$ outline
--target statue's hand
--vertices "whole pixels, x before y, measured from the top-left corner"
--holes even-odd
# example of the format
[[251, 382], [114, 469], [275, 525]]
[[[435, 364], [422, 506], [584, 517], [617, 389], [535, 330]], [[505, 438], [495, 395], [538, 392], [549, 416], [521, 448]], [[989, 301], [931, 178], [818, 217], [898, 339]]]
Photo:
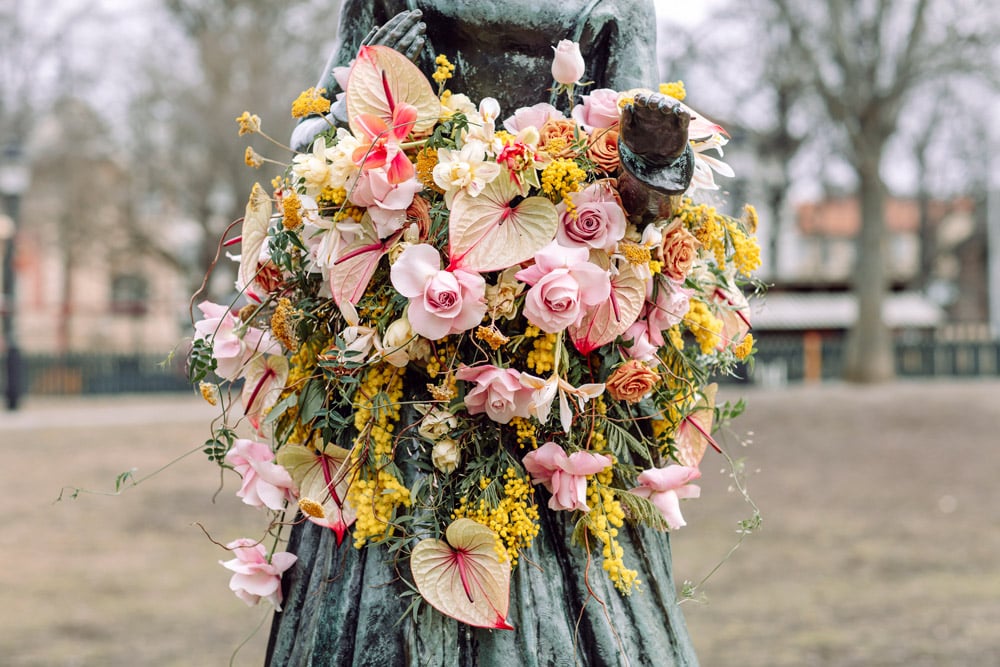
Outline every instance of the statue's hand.
[[652, 166], [667, 166], [683, 153], [688, 144], [688, 128], [691, 117], [673, 99], [658, 93], [647, 94], [639, 93], [622, 111], [620, 140], [626, 144], [631, 151]]
[[425, 42], [425, 35], [426, 25], [421, 21], [422, 15], [420, 9], [398, 13], [382, 26], [372, 29], [362, 42], [362, 45], [383, 45], [395, 49], [414, 61], [418, 58]]
[[636, 191], [635, 210], [646, 209], [649, 190], [668, 196], [683, 193], [688, 187], [694, 172], [694, 155], [688, 141], [688, 128], [691, 118], [674, 99], [657, 93], [639, 93], [623, 108], [620, 126], [619, 153], [625, 172], [634, 183], [630, 186]]

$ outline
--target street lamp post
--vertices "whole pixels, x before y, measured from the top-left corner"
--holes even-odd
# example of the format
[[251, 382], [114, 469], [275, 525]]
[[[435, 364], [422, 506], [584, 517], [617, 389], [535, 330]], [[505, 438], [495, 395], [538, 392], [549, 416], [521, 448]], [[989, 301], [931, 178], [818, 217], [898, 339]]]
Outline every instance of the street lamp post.
[[20, 401], [23, 365], [16, 333], [16, 275], [14, 263], [21, 199], [30, 182], [30, 173], [19, 144], [14, 143], [5, 146], [0, 157], [0, 194], [4, 210], [10, 222], [6, 227], [3, 261], [2, 331], [5, 343], [6, 405], [8, 410], [17, 410]]

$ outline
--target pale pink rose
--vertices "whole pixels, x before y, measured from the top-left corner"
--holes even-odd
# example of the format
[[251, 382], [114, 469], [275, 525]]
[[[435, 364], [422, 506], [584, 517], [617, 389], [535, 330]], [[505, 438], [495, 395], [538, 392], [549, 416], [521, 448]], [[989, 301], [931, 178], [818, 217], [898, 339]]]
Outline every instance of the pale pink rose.
[[529, 418], [532, 398], [532, 390], [524, 386], [520, 380], [520, 373], [513, 369], [505, 369], [487, 364], [460, 368], [456, 373], [456, 379], [476, 384], [465, 396], [465, 405], [470, 415], [484, 413], [493, 421], [504, 424], [509, 423], [513, 417]]
[[662, 275], [657, 279], [650, 282], [647, 287], [647, 300], [645, 305], [644, 316], [648, 324], [648, 336], [651, 343], [659, 348], [665, 344], [662, 332], [681, 322], [689, 307], [689, 303], [693, 290], [684, 287], [682, 282], [672, 280]]
[[576, 207], [575, 217], [568, 212], [565, 203], [561, 203], [556, 207], [560, 219], [555, 239], [561, 245], [569, 247], [585, 247], [610, 251], [625, 234], [627, 223], [625, 215], [606, 181], [601, 181], [590, 185], [582, 191], [570, 195]]
[[532, 286], [525, 297], [524, 315], [532, 324], [549, 333], [556, 333], [578, 321], [585, 312], [585, 308], [595, 306], [610, 298], [610, 276], [607, 271], [589, 262], [589, 252], [587, 248], [567, 248], [553, 241], [535, 254], [535, 264], [517, 273], [515, 278]]
[[644, 319], [640, 318], [629, 327], [622, 336], [624, 341], [631, 343], [625, 350], [629, 357], [638, 361], [651, 362], [657, 358], [657, 347], [651, 343], [649, 333], [648, 322]]
[[672, 531], [687, 525], [681, 514], [679, 500], [683, 498], [698, 498], [700, 494], [700, 487], [688, 483], [701, 477], [699, 468], [671, 464], [663, 468], [654, 468], [646, 470], [638, 476], [639, 486], [632, 489], [631, 493], [648, 499], [660, 511]]
[[273, 510], [283, 510], [285, 500], [293, 497], [294, 483], [285, 467], [273, 463], [274, 455], [271, 449], [267, 444], [245, 439], [235, 439], [232, 448], [226, 453], [225, 460], [243, 477], [242, 486], [236, 495], [243, 499], [243, 503], [256, 507], [265, 506]]
[[539, 103], [529, 107], [522, 107], [516, 110], [513, 116], [509, 117], [503, 121], [504, 128], [514, 135], [528, 127], [541, 128], [547, 121], [564, 118], [563, 114], [555, 107], [547, 103]]
[[440, 270], [440, 255], [434, 247], [427, 244], [420, 244], [407, 247], [391, 267], [390, 280], [398, 292], [410, 299], [408, 318], [413, 331], [429, 340], [438, 340], [447, 335], [466, 331], [481, 322], [486, 312], [485, 293], [485, 280], [478, 274], [458, 269], [451, 271]]
[[555, 52], [551, 69], [554, 81], [564, 85], [570, 85], [578, 82], [585, 72], [585, 63], [578, 43], [564, 39], [559, 42], [557, 46], [553, 48]]
[[247, 538], [241, 538], [228, 544], [227, 548], [233, 551], [235, 559], [218, 562], [226, 568], [234, 572], [229, 584], [230, 589], [249, 606], [254, 606], [263, 598], [272, 604], [277, 611], [281, 611], [282, 595], [280, 581], [281, 574], [292, 566], [298, 557], [288, 552], [275, 552], [268, 563], [264, 545]]
[[582, 95], [582, 104], [576, 105], [573, 109], [571, 116], [589, 131], [596, 129], [607, 129], [618, 123], [620, 118], [620, 113], [618, 105], [618, 92], [610, 89], [595, 89], [588, 95]]
[[543, 445], [523, 458], [524, 467], [532, 477], [532, 483], [544, 485], [552, 494], [548, 506], [554, 510], [580, 510], [587, 513], [590, 509], [586, 502], [586, 476], [595, 474], [612, 465], [611, 459], [602, 455], [584, 451], [579, 451], [567, 456], [563, 448], [552, 442], [547, 442]]
[[385, 166], [362, 171], [357, 174], [353, 187], [349, 187], [349, 199], [355, 205], [366, 208], [375, 225], [379, 239], [386, 238], [403, 227], [406, 220], [406, 212], [415, 196], [424, 186], [414, 177], [398, 183], [392, 183]]
[[728, 347], [734, 347], [740, 344], [751, 328], [749, 304], [746, 297], [738, 287], [732, 284], [726, 288], [716, 288], [712, 296], [712, 301], [719, 306], [718, 315], [723, 323], [723, 329], [719, 338], [718, 349], [722, 350]]

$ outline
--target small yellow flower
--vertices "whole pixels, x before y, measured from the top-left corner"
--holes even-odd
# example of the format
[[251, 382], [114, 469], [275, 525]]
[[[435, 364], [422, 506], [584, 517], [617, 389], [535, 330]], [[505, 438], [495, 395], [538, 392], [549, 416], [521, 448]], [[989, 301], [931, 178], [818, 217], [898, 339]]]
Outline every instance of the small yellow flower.
[[330, 100], [325, 97], [326, 89], [312, 87], [301, 93], [293, 103], [291, 109], [291, 115], [295, 118], [301, 118], [316, 114], [324, 114], [329, 111], [331, 104]]
[[263, 163], [263, 157], [255, 151], [252, 147], [247, 147], [245, 151], [245, 162], [247, 166], [254, 168], [259, 168]]
[[671, 82], [659, 84], [659, 92], [664, 95], [670, 96], [679, 101], [683, 101], [686, 97], [686, 93], [683, 81], [679, 80]]
[[296, 192], [292, 191], [287, 191], [282, 198], [282, 206], [283, 216], [282, 223], [285, 229], [292, 230], [299, 228], [302, 224], [301, 211], [301, 202]]
[[453, 76], [455, 69], [455, 65], [450, 62], [445, 54], [441, 54], [436, 57], [435, 64], [438, 66], [432, 76], [433, 80], [439, 84], [442, 84]]
[[248, 111], [245, 111], [235, 119], [239, 124], [239, 136], [256, 133], [260, 131], [261, 127], [261, 122], [259, 116]]

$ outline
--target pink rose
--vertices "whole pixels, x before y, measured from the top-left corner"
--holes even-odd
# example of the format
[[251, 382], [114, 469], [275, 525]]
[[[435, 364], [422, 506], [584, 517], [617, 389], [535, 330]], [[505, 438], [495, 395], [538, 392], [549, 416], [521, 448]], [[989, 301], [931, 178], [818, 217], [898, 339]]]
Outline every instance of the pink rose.
[[629, 357], [638, 361], [651, 362], [657, 358], [657, 346], [653, 345], [650, 340], [648, 325], [647, 321], [643, 319], [639, 319], [630, 326], [622, 336], [624, 341], [632, 343], [626, 348], [626, 352]]
[[529, 418], [533, 391], [521, 384], [519, 372], [513, 369], [505, 369], [490, 365], [478, 365], [472, 367], [464, 366], [456, 372], [456, 378], [463, 381], [476, 383], [475, 387], [466, 393], [465, 406], [470, 414], [486, 413], [489, 418], [499, 423], [506, 424], [514, 417]]
[[242, 488], [236, 493], [244, 503], [256, 507], [265, 506], [273, 510], [283, 510], [285, 498], [290, 499], [294, 488], [294, 484], [287, 470], [282, 466], [272, 463], [275, 457], [270, 447], [266, 444], [246, 439], [236, 439], [224, 458], [243, 478]]
[[627, 221], [623, 211], [606, 181], [601, 181], [590, 185], [582, 191], [571, 194], [571, 198], [576, 207], [576, 217], [568, 212], [565, 203], [560, 203], [557, 207], [559, 222], [556, 239], [560, 245], [571, 247], [585, 247], [610, 251], [625, 234]]
[[564, 85], [571, 85], [577, 82], [583, 76], [585, 69], [585, 63], [578, 43], [565, 39], [560, 41], [554, 49], [554, 56], [551, 69], [554, 81]]
[[574, 248], [564, 247], [553, 241], [535, 254], [535, 264], [517, 273], [515, 277], [519, 280], [533, 286], [526, 295], [523, 313], [532, 324], [549, 333], [557, 333], [581, 319], [586, 306], [595, 306], [610, 298], [610, 276], [607, 271], [589, 262], [589, 252], [586, 247]]
[[440, 270], [440, 255], [434, 247], [427, 244], [418, 244], [406, 248], [391, 267], [390, 278], [393, 285], [402, 295], [410, 299], [408, 318], [414, 332], [431, 340], [438, 340], [447, 335], [466, 331], [481, 322], [486, 312], [485, 293], [485, 280], [478, 274], [458, 269], [451, 271]]
[[415, 194], [424, 187], [415, 177], [398, 183], [391, 182], [385, 167], [367, 169], [358, 173], [353, 188], [349, 189], [351, 202], [357, 206], [365, 207], [375, 224], [377, 234], [380, 239], [386, 238], [403, 227], [406, 220], [406, 211], [413, 201]]
[[552, 494], [548, 506], [554, 510], [580, 510], [586, 512], [590, 509], [586, 503], [586, 476], [595, 474], [612, 465], [611, 459], [602, 455], [584, 451], [579, 451], [567, 456], [563, 448], [552, 442], [547, 442], [543, 445], [523, 458], [524, 467], [532, 476], [532, 483], [542, 483]]
[[651, 343], [658, 347], [665, 345], [662, 332], [681, 322], [689, 307], [689, 303], [692, 290], [683, 287], [681, 281], [674, 281], [662, 275], [650, 283], [647, 292], [647, 301], [645, 307], [645, 318], [648, 324], [648, 336]]
[[696, 498], [700, 496], [700, 487], [688, 483], [699, 478], [701, 474], [698, 468], [671, 464], [663, 468], [654, 468], [645, 471], [638, 476], [639, 487], [633, 488], [630, 493], [649, 499], [652, 503], [660, 511], [672, 531], [686, 525], [680, 511], [679, 498]]
[[263, 598], [269, 601], [280, 612], [282, 596], [279, 576], [296, 562], [297, 556], [287, 552], [275, 552], [268, 563], [265, 547], [256, 541], [246, 538], [241, 538], [228, 544], [227, 548], [233, 551], [235, 559], [219, 563], [236, 574], [231, 577], [229, 586], [232, 591], [249, 606], [255, 605]]
[[541, 128], [547, 121], [564, 118], [563, 114], [555, 107], [547, 103], [539, 103], [529, 107], [523, 107], [516, 110], [513, 116], [509, 117], [503, 121], [504, 128], [514, 135], [528, 127]]
[[604, 129], [611, 128], [619, 122], [620, 114], [618, 103], [618, 92], [610, 89], [595, 89], [588, 95], [582, 95], [582, 104], [576, 105], [573, 109], [571, 116], [589, 131], [596, 129]]

